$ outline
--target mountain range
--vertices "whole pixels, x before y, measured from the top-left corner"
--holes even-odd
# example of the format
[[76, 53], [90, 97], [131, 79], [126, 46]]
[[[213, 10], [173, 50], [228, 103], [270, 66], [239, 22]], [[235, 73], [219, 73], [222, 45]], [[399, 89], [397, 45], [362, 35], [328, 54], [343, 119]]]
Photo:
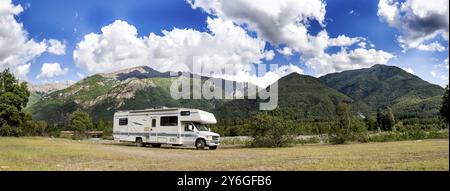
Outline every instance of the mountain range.
[[[343, 102], [351, 104], [355, 113], [366, 115], [373, 115], [378, 108], [391, 107], [398, 118], [432, 118], [438, 116], [441, 97], [444, 91], [442, 87], [429, 83], [395, 66], [375, 65], [373, 67], [330, 74], [317, 78], [310, 76], [293, 73], [278, 80], [278, 108], [289, 113], [293, 117], [297, 119], [328, 119], [335, 116], [335, 106], [339, 103]], [[148, 67], [138, 67], [107, 74], [97, 74], [86, 78], [64, 89], [59, 90], [44, 94], [27, 107], [34, 119], [45, 120], [51, 123], [62, 123], [73, 112], [79, 109], [89, 112], [94, 120], [111, 120], [114, 112], [118, 110], [142, 109], [159, 106], [199, 108], [214, 113], [219, 120], [246, 118], [259, 112], [259, 102], [265, 100], [239, 99], [232, 100], [220, 99], [182, 99], [178, 100], [172, 99], [170, 92], [171, 83], [176, 79], [167, 73], [161, 73]], [[200, 80], [202, 84], [207, 83], [210, 78], [202, 77], [192, 78], [193, 74], [185, 80]], [[225, 94], [242, 94], [245, 92], [228, 92], [223, 89]], [[220, 80], [224, 83], [235, 83], [225, 80]], [[216, 88], [214, 84], [209, 84], [212, 88]], [[191, 88], [195, 89], [191, 84]]]

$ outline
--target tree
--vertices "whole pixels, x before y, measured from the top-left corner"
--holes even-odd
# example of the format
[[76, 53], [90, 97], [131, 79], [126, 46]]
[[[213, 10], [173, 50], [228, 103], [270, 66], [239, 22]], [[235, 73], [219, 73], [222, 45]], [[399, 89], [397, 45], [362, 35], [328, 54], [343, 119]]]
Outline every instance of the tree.
[[395, 117], [393, 113], [391, 108], [390, 107], [386, 107], [388, 108], [382, 113], [381, 123], [383, 124], [381, 126], [382, 130], [387, 131], [391, 131], [395, 130]]
[[19, 136], [21, 133], [21, 126], [25, 120], [25, 114], [22, 109], [27, 105], [30, 94], [28, 90], [26, 82], [19, 83], [12, 73], [11, 74], [8, 68], [0, 73], [0, 136]]
[[86, 130], [92, 129], [93, 125], [92, 120], [88, 113], [81, 111], [75, 111], [75, 112], [71, 114], [69, 118], [68, 125], [69, 129], [74, 131], [75, 133], [74, 138], [79, 139], [81, 139], [85, 137], [85, 134]]
[[448, 127], [449, 121], [449, 117], [448, 119], [449, 112], [448, 114], [449, 106], [449, 86], [447, 85], [445, 89], [445, 91], [442, 100], [442, 104], [440, 110], [440, 114], [441, 116], [447, 124]]
[[351, 108], [348, 104], [342, 103], [341, 103], [336, 106], [336, 114], [338, 117], [338, 123], [334, 125], [332, 125], [330, 129], [328, 134], [329, 136], [330, 142], [337, 144], [341, 144], [345, 143], [348, 138], [350, 132], [351, 118]]
[[253, 141], [251, 142], [251, 146], [258, 147], [282, 147], [287, 146], [293, 142], [295, 137], [294, 134], [294, 125], [293, 121], [284, 119], [280, 111], [275, 109], [274, 111], [270, 111], [262, 112], [252, 117], [252, 121], [249, 130], [250, 135], [253, 137]]
[[381, 131], [382, 121], [383, 115], [381, 109], [378, 108], [377, 110], [376, 119], [377, 130], [380, 132]]
[[374, 117], [368, 116], [365, 119], [364, 117], [364, 122], [367, 127], [368, 130], [373, 131], [378, 130], [377, 123], [377, 121], [372, 118]]
[[350, 105], [343, 103], [339, 103], [336, 108], [336, 114], [338, 117], [338, 124], [331, 124], [328, 134], [330, 142], [336, 144], [342, 144], [348, 141], [353, 141], [353, 140], [362, 142], [366, 142], [366, 133], [367, 129], [365, 127], [363, 122], [352, 115], [352, 110]]

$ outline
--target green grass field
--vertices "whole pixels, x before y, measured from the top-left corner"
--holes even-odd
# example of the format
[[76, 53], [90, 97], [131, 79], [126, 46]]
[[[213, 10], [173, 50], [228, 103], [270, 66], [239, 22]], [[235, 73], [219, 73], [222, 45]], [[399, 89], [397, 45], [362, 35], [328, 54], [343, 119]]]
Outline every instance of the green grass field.
[[156, 148], [138, 148], [128, 144], [107, 143], [99, 141], [85, 141], [79, 142], [66, 139], [55, 139], [38, 137], [18, 138], [0, 137], [0, 171], [11, 170], [115, 170], [213, 170], [221, 171], [232, 170], [248, 170], [252, 171], [263, 170], [430, 170], [449, 171], [449, 139], [379, 143], [335, 145], [318, 144], [306, 145], [299, 145], [287, 148], [248, 148], [228, 146], [215, 151], [200, 151], [189, 148], [174, 148], [170, 147]]

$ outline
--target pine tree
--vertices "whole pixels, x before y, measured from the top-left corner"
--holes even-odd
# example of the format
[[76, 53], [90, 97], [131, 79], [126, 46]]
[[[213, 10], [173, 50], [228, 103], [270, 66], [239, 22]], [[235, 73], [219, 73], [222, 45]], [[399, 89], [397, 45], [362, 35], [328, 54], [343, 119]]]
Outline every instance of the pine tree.
[[376, 120], [377, 130], [380, 132], [381, 131], [383, 119], [382, 120], [383, 116], [381, 109], [377, 109]]

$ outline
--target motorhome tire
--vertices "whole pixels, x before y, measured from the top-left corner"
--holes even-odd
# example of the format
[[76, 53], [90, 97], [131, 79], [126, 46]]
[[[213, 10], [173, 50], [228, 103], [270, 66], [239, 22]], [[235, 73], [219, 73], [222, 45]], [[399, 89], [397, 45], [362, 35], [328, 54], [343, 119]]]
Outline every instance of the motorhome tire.
[[196, 146], [197, 150], [201, 150], [205, 149], [205, 145], [206, 145], [205, 141], [201, 139], [200, 139], [196, 141]]
[[143, 140], [142, 142], [142, 138], [136, 138], [136, 146], [139, 147], [143, 147], [144, 145]]
[[217, 146], [210, 146], [209, 149], [212, 150], [216, 150], [217, 148]]

